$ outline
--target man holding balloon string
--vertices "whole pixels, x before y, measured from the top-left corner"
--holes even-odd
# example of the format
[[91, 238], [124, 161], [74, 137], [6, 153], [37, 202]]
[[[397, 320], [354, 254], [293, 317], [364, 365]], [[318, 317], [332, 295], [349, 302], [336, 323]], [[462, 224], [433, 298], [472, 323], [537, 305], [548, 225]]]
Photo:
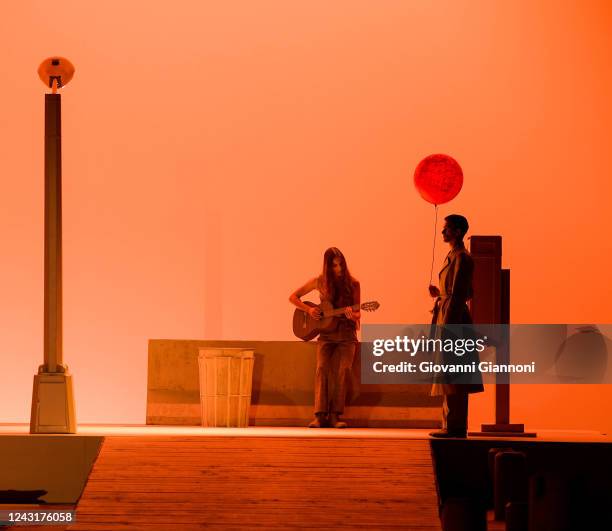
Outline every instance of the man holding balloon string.
[[[473, 261], [464, 244], [463, 239], [469, 227], [467, 219], [457, 214], [446, 216], [442, 234], [444, 241], [450, 245], [451, 249], [446, 257], [445, 263], [439, 274], [439, 287], [432, 285], [430, 276], [429, 294], [436, 298], [432, 312], [432, 331], [438, 336], [444, 337], [450, 334], [445, 325], [468, 325], [465, 329], [469, 330], [472, 320], [467, 302], [472, 296]], [[469, 383], [454, 383], [448, 373], [436, 373], [431, 390], [431, 396], [443, 395], [443, 423], [442, 430], [431, 432], [431, 436], [441, 438], [457, 437], [462, 438], [467, 437], [468, 398], [469, 394], [484, 391], [480, 374], [472, 376]], [[415, 172], [415, 185], [423, 198], [435, 205], [437, 222], [437, 205], [450, 201], [461, 191], [463, 176], [459, 163], [447, 155], [432, 155], [422, 160]], [[435, 228], [434, 230], [434, 253], [435, 251]], [[432, 274], [433, 272], [433, 252], [432, 254]], [[470, 359], [469, 362], [478, 360]]]

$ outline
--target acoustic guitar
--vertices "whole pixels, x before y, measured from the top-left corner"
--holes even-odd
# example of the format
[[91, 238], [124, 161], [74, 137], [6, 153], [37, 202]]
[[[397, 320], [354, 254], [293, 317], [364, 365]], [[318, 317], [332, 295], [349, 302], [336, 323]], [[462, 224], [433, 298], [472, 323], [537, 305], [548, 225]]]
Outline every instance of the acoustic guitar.
[[[339, 308], [333, 308], [332, 304], [328, 301], [324, 301], [318, 305], [309, 301], [304, 301], [305, 304], [312, 307], [319, 307], [321, 311], [321, 319], [315, 319], [306, 312], [298, 308], [295, 309], [293, 320], [293, 331], [296, 336], [304, 341], [308, 341], [314, 338], [322, 332], [335, 330], [338, 323], [338, 316], [343, 315], [345, 311], [345, 307]], [[354, 305], [351, 307], [354, 312], [360, 309], [370, 312], [378, 309], [381, 305], [376, 301], [371, 301], [358, 305]]]

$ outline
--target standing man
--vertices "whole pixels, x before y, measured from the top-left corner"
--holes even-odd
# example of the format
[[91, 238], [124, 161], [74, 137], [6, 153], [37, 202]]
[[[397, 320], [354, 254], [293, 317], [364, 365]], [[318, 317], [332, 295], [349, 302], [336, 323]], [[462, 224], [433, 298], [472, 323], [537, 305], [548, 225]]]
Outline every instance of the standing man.
[[[444, 327], [448, 325], [472, 325], [472, 318], [466, 302], [473, 296], [472, 281], [474, 265], [471, 257], [464, 245], [463, 239], [469, 228], [468, 221], [464, 216], [453, 214], [446, 217], [442, 232], [443, 240], [450, 245], [451, 249], [448, 254], [444, 265], [439, 274], [439, 287], [429, 285], [429, 294], [436, 298], [433, 310], [432, 325], [432, 329], [436, 331], [436, 337], [457, 337]], [[437, 373], [431, 391], [432, 396], [443, 395], [443, 430], [431, 432], [430, 436], [442, 438], [455, 437], [465, 438], [467, 434], [468, 400], [469, 393], [484, 392], [480, 373], [469, 376], [470, 383], [453, 383], [449, 373]], [[469, 360], [478, 362], [478, 357], [475, 352]], [[456, 363], [459, 359], [454, 353], [450, 353]], [[471, 327], [459, 327], [466, 333]], [[469, 363], [464, 355], [460, 362]]]

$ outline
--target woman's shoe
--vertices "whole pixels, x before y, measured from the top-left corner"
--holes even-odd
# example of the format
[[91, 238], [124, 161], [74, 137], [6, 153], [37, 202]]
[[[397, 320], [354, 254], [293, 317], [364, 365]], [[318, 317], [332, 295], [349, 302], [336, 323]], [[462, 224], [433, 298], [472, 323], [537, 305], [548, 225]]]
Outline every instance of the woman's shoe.
[[325, 415], [321, 413], [317, 413], [316, 415], [315, 413], [315, 418], [309, 423], [308, 427], [311, 428], [321, 428], [326, 427], [327, 422], [326, 421], [326, 417]]
[[329, 422], [331, 427], [336, 428], [348, 428], [347, 423], [339, 419], [339, 414], [333, 412], [330, 416]]

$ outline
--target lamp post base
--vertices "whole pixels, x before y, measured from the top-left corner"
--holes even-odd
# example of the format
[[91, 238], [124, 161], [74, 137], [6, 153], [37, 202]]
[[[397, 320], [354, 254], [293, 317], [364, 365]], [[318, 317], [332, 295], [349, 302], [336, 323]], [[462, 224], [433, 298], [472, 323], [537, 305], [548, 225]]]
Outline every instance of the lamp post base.
[[76, 433], [76, 420], [72, 376], [66, 372], [62, 373], [46, 373], [42, 372], [34, 376], [31, 416], [30, 433]]

